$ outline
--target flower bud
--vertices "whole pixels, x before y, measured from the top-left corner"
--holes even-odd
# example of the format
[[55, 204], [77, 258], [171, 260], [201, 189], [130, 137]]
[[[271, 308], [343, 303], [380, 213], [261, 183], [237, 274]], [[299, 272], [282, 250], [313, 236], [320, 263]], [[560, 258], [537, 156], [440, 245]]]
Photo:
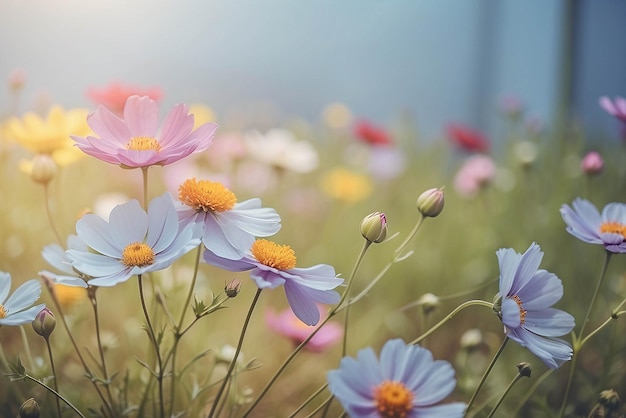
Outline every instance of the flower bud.
[[46, 184], [55, 176], [57, 169], [56, 164], [50, 155], [46, 154], [38, 154], [33, 158], [32, 163], [32, 167], [31, 176], [32, 180], [38, 183], [42, 184]]
[[227, 297], [232, 298], [236, 297], [240, 291], [242, 285], [240, 281], [236, 279], [232, 279], [232, 280], [228, 282], [225, 286], [224, 290], [226, 294]]
[[35, 332], [44, 338], [48, 339], [54, 329], [56, 325], [56, 320], [52, 312], [45, 306], [39, 313], [32, 322], [32, 326]]
[[444, 194], [443, 189], [439, 188], [433, 188], [427, 190], [420, 195], [417, 200], [416, 204], [418, 209], [423, 216], [428, 217], [435, 217], [440, 214], [444, 207]]
[[529, 377], [531, 376], [532, 368], [530, 364], [526, 362], [521, 362], [523, 363], [519, 363], [516, 367], [518, 368], [519, 374], [520, 376]]
[[591, 176], [592, 175], [599, 174], [603, 169], [604, 164], [604, 160], [598, 152], [592, 151], [586, 154], [583, 158], [581, 162], [581, 170], [586, 174]]
[[611, 411], [615, 411], [619, 408], [620, 404], [620, 399], [617, 393], [613, 389], [609, 389], [601, 392], [598, 399], [598, 403], [604, 406], [607, 410]]
[[40, 418], [40, 408], [37, 402], [34, 398], [30, 398], [23, 403], [20, 407], [19, 412], [19, 418]]
[[386, 237], [387, 231], [387, 222], [385, 214], [381, 212], [375, 212], [368, 215], [363, 219], [361, 223], [360, 230], [362, 235], [367, 241], [375, 243], [379, 243], [383, 241]]
[[431, 313], [439, 307], [440, 303], [439, 298], [435, 295], [431, 293], [426, 293], [419, 298], [418, 301], [422, 308], [423, 314], [427, 315]]
[[9, 75], [8, 80], [8, 84], [11, 91], [17, 92], [21, 90], [24, 86], [26, 82], [26, 76], [24, 70], [18, 68], [12, 71]]

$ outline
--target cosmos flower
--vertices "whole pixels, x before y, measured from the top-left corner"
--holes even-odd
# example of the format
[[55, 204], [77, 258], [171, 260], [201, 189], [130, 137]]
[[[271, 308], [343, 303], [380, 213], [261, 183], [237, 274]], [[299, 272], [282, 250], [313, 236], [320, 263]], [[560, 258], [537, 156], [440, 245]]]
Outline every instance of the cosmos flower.
[[578, 198], [574, 200], [571, 208], [567, 205], [562, 205], [560, 212], [563, 219], [567, 226], [566, 230], [572, 235], [585, 242], [595, 244], [603, 244], [606, 250], [612, 253], [626, 253], [626, 204], [613, 202], [606, 205], [601, 214], [598, 210], [592, 203], [584, 199]]
[[220, 183], [207, 180], [197, 180], [193, 178], [185, 181], [179, 188], [179, 197], [180, 203], [177, 207], [177, 211], [182, 227], [192, 223], [199, 225], [202, 231], [202, 241], [206, 248], [219, 257], [234, 259], [239, 259], [243, 257], [246, 251], [250, 249], [256, 237], [267, 237], [276, 233], [281, 229], [280, 217], [274, 209], [261, 207], [261, 200], [257, 198], [251, 199], [238, 203], [235, 194]]
[[127, 280], [132, 276], [165, 269], [183, 255], [200, 244], [200, 239], [196, 237], [197, 233], [193, 225], [183, 228], [179, 224], [173, 200], [169, 192], [151, 200], [147, 214], [140, 206], [137, 200], [132, 200], [113, 209], [108, 222], [94, 214], [86, 214], [77, 222], [76, 229], [78, 237], [85, 243], [89, 250], [68, 249], [67, 254], [75, 269], [90, 277], [88, 285], [108, 287]]
[[488, 152], [490, 147], [489, 140], [482, 133], [460, 124], [449, 124], [446, 128], [446, 130], [449, 140], [457, 147], [462, 150], [469, 152], [478, 152], [483, 153]]
[[313, 171], [319, 166], [319, 158], [317, 152], [310, 142], [296, 139], [290, 131], [279, 129], [271, 129], [264, 135], [257, 131], [247, 132], [244, 136], [244, 142], [250, 155], [259, 161], [276, 168], [297, 173], [308, 173]]
[[538, 245], [533, 243], [524, 254], [517, 253], [512, 249], [501, 249], [496, 252], [500, 268], [499, 289], [493, 308], [505, 326], [505, 332], [508, 337], [528, 349], [543, 361], [546, 366], [552, 369], [558, 368], [564, 362], [570, 360], [573, 352], [569, 344], [561, 339], [555, 338], [569, 333], [575, 325], [574, 319], [569, 313], [551, 307], [563, 297], [563, 287], [560, 279], [554, 274], [538, 268], [543, 257], [543, 253]]
[[408, 345], [398, 338], [386, 342], [380, 353], [380, 359], [376, 358], [374, 351], [370, 348], [360, 350], [355, 358], [345, 357], [341, 360], [339, 369], [330, 371], [327, 378], [330, 390], [341, 403], [348, 415], [352, 417], [383, 418], [397, 417], [424, 418], [446, 417], [450, 418], [463, 417], [467, 405], [459, 402], [436, 405], [454, 390], [456, 383], [452, 366], [446, 361], [434, 360], [430, 351], [417, 345]]
[[622, 97], [617, 97], [613, 100], [606, 96], [602, 96], [599, 100], [600, 106], [607, 112], [622, 122], [626, 122], [626, 99]]
[[34, 154], [49, 154], [58, 166], [65, 166], [76, 161], [85, 155], [76, 149], [69, 135], [89, 135], [91, 132], [86, 120], [88, 109], [77, 109], [65, 110], [59, 106], [53, 106], [45, 119], [32, 112], [28, 112], [21, 118], [14, 117], [8, 120], [4, 129], [4, 133], [8, 139], [17, 143]]
[[[85, 282], [89, 279], [77, 271], [72, 265], [70, 258], [63, 247], [56, 243], [45, 246], [41, 252], [42, 256], [53, 268], [62, 273], [60, 274], [44, 270], [38, 274], [46, 279], [50, 279], [53, 283], [69, 286], [87, 287]], [[88, 252], [88, 248], [78, 236], [74, 235], [70, 235], [67, 240], [67, 248], [73, 250]]]
[[0, 272], [0, 325], [14, 326], [21, 325], [32, 322], [40, 311], [45, 308], [44, 304], [32, 306], [39, 297], [41, 293], [41, 285], [39, 281], [35, 279], [29, 280], [25, 282], [16, 289], [10, 297], [9, 295], [11, 284], [11, 274], [4, 272]]
[[191, 154], [206, 150], [212, 142], [217, 127], [216, 123], [207, 123], [194, 130], [194, 116], [188, 112], [187, 106], [183, 104], [177, 105], [166, 115], [158, 135], [159, 125], [158, 106], [154, 100], [146, 96], [132, 96], [127, 99], [122, 118], [118, 116], [104, 106], [100, 106], [88, 116], [87, 120], [90, 126], [98, 137], [89, 136], [83, 137], [72, 135], [77, 147], [92, 156], [106, 162], [128, 168], [147, 167], [153, 165], [166, 165], [177, 161]]
[[473, 155], [465, 161], [455, 176], [454, 181], [455, 190], [462, 196], [468, 198], [474, 197], [484, 188], [492, 182], [496, 174], [496, 166], [492, 159], [485, 155]]
[[[305, 324], [295, 316], [292, 310], [286, 309], [277, 314], [272, 310], [266, 312], [265, 319], [267, 326], [278, 334], [291, 340], [297, 346], [310, 336], [315, 329]], [[337, 323], [329, 321], [311, 338], [304, 348], [313, 352], [322, 352], [338, 342], [343, 335], [343, 328]], [[318, 305], [321, 315], [323, 315], [322, 305]]]
[[322, 190], [330, 197], [349, 204], [358, 202], [367, 198], [372, 192], [372, 185], [369, 177], [349, 170], [345, 168], [339, 167], [328, 172], [322, 179]]
[[365, 120], [361, 120], [356, 123], [353, 129], [353, 132], [356, 138], [362, 142], [371, 146], [388, 146], [393, 145], [393, 140], [387, 131]]
[[128, 98], [135, 95], [140, 96], [146, 96], [157, 102], [162, 98], [162, 90], [158, 87], [144, 88], [132, 85], [126, 85], [119, 82], [113, 82], [103, 88], [89, 87], [86, 92], [87, 97], [95, 104], [104, 106], [113, 112], [119, 115], [123, 114], [125, 104]]
[[295, 253], [288, 245], [280, 245], [266, 239], [258, 239], [252, 245], [249, 252], [242, 258], [238, 260], [232, 260], [220, 257], [208, 250], [204, 251], [204, 260], [209, 264], [231, 271], [243, 271], [250, 270], [250, 275], [260, 289], [270, 288], [271, 289], [284, 285], [288, 302], [295, 315], [303, 322], [308, 325], [316, 325], [320, 318], [320, 312], [316, 303], [327, 304], [335, 304], [339, 302], [340, 296], [334, 289], [343, 283], [343, 279], [336, 277], [334, 268], [329, 265], [321, 264], [306, 268], [296, 268], [296, 258]]

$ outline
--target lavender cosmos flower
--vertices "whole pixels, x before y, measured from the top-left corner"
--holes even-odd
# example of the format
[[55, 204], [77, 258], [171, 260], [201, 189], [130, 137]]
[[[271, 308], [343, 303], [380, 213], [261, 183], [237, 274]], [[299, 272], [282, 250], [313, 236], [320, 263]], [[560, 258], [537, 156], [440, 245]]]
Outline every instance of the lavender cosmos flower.
[[[72, 265], [71, 260], [65, 250], [58, 244], [51, 244], [44, 247], [41, 253], [43, 257], [48, 263], [62, 274], [58, 274], [45, 270], [39, 272], [40, 276], [51, 279], [55, 283], [69, 286], [86, 287], [88, 278], [76, 271]], [[88, 248], [77, 235], [70, 235], [67, 240], [67, 245], [69, 249], [88, 252]]]
[[329, 265], [321, 264], [306, 268], [296, 268], [296, 257], [294, 252], [288, 245], [280, 245], [264, 239], [259, 239], [254, 242], [249, 252], [239, 260], [232, 260], [220, 257], [208, 250], [204, 251], [204, 260], [210, 264], [231, 271], [242, 271], [251, 270], [250, 275], [260, 289], [270, 288], [271, 289], [284, 285], [288, 302], [295, 315], [303, 322], [308, 325], [315, 325], [319, 322], [320, 314], [316, 302], [324, 304], [337, 304], [341, 297], [333, 289], [343, 283], [343, 279], [336, 277], [334, 268]]
[[109, 163], [119, 165], [125, 168], [132, 168], [171, 164], [193, 153], [204, 151], [212, 142], [217, 127], [216, 123], [207, 123], [193, 130], [194, 116], [188, 113], [188, 107], [183, 104], [176, 105], [168, 114], [164, 120], [160, 134], [157, 138], [159, 127], [158, 104], [149, 97], [132, 96], [127, 99], [122, 119], [104, 106], [100, 106], [87, 117], [88, 124], [98, 137], [89, 136], [85, 137], [72, 136], [78, 147], [87, 154]]
[[613, 100], [606, 96], [602, 96], [599, 100], [599, 104], [604, 110], [610, 114], [623, 122], [626, 122], [626, 99], [622, 97], [617, 97]]
[[267, 237], [276, 233], [281, 229], [280, 217], [274, 209], [261, 207], [261, 200], [256, 198], [237, 203], [236, 195], [220, 183], [206, 180], [197, 180], [193, 178], [185, 181], [179, 188], [179, 199], [181, 203], [177, 208], [179, 219], [183, 226], [193, 223], [198, 224], [202, 231], [202, 242], [208, 250], [220, 257], [232, 259], [240, 259], [251, 247], [257, 237]]
[[562, 363], [571, 359], [572, 349], [568, 343], [556, 337], [569, 333], [575, 325], [573, 317], [569, 313], [550, 307], [561, 299], [563, 294], [563, 287], [560, 279], [554, 274], [538, 268], [543, 257], [543, 253], [538, 245], [533, 243], [524, 254], [520, 254], [511, 249], [501, 249], [496, 252], [500, 269], [499, 290], [493, 308], [504, 324], [506, 336], [528, 349], [552, 369], [558, 368]]
[[27, 281], [17, 288], [11, 296], [9, 296], [11, 285], [11, 277], [9, 273], [4, 272], [0, 272], [0, 325], [14, 326], [21, 325], [32, 322], [41, 310], [45, 308], [44, 304], [32, 306], [39, 297], [41, 293], [41, 285], [39, 281], [34, 279]]
[[626, 204], [620, 203], [610, 203], [605, 206], [601, 214], [593, 204], [584, 199], [576, 198], [572, 204], [573, 209], [567, 205], [563, 205], [560, 210], [563, 219], [567, 226], [567, 232], [585, 242], [595, 244], [603, 244], [606, 250], [612, 253], [626, 253]]
[[456, 384], [453, 367], [446, 361], [434, 360], [430, 351], [419, 346], [406, 344], [399, 338], [387, 342], [382, 348], [379, 361], [370, 347], [359, 351], [356, 358], [345, 357], [341, 360], [339, 369], [330, 371], [327, 378], [330, 390], [351, 417], [388, 418], [396, 417], [419, 418], [463, 417], [466, 406], [463, 402], [436, 405], [453, 391]]
[[76, 228], [78, 236], [92, 251], [70, 249], [66, 252], [74, 268], [91, 278], [87, 284], [95, 286], [113, 286], [118, 283], [128, 280], [131, 276], [165, 269], [180, 257], [201, 243], [194, 225], [180, 229], [173, 200], [169, 192], [151, 201], [147, 214], [135, 199], [113, 208], [108, 222], [93, 214], [84, 215], [77, 223]]

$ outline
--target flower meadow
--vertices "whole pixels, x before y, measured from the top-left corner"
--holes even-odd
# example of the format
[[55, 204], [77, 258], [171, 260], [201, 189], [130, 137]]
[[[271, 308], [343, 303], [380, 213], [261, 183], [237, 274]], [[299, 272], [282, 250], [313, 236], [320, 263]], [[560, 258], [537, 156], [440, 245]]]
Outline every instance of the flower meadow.
[[615, 137], [588, 139], [580, 129], [531, 123], [522, 105], [502, 107], [502, 131], [493, 138], [453, 120], [437, 138], [422, 138], [416, 125], [402, 118], [385, 127], [355, 115], [344, 104], [329, 104], [318, 121], [284, 120], [262, 130], [242, 123], [224, 122], [204, 104], [161, 105], [161, 90], [115, 83], [107, 88], [90, 88], [86, 94], [94, 103], [91, 109], [65, 108], [64, 104], [8, 115], [2, 119], [0, 150], [2, 166], [0, 297], [0, 415], [25, 417], [514, 417], [619, 417], [625, 414], [619, 398], [626, 393], [623, 326], [626, 298], [624, 283], [626, 243], [625, 146], [618, 139], [625, 99], [599, 98], [599, 104], [616, 123]]

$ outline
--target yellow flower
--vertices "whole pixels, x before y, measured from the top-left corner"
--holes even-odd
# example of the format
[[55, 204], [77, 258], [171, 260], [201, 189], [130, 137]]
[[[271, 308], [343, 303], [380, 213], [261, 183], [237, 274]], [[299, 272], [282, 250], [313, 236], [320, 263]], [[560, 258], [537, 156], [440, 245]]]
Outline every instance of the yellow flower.
[[73, 109], [66, 111], [59, 106], [53, 106], [45, 120], [33, 112], [28, 112], [21, 118], [12, 118], [5, 124], [4, 133], [8, 139], [16, 142], [28, 150], [36, 154], [50, 154], [59, 166], [65, 166], [81, 158], [85, 154], [75, 147], [70, 135], [87, 136], [92, 133], [86, 121], [88, 110], [84, 109]]
[[215, 114], [213, 110], [207, 106], [203, 104], [193, 104], [189, 106], [189, 112], [194, 115], [194, 129], [206, 123], [211, 122], [215, 122], [216, 118]]
[[368, 177], [364, 175], [353, 172], [344, 168], [337, 168], [326, 174], [322, 181], [322, 188], [327, 195], [338, 200], [348, 203], [354, 203], [366, 199], [372, 193], [372, 186]]
[[61, 305], [65, 308], [72, 306], [86, 298], [86, 289], [81, 287], [74, 286], [70, 286], [59, 284], [54, 284], [54, 292], [57, 299]]

